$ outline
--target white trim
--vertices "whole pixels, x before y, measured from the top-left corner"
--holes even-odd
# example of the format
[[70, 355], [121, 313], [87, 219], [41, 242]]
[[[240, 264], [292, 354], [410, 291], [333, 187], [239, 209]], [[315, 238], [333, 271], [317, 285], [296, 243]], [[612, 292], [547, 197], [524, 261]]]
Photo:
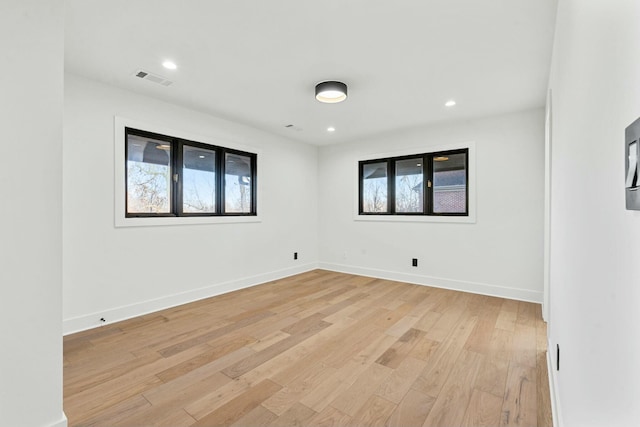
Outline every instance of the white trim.
[[[114, 116], [114, 223], [116, 227], [156, 226], [210, 224], [247, 223], [262, 222], [259, 213], [255, 216], [203, 217], [165, 217], [143, 218], [126, 218], [125, 213], [125, 160], [125, 127], [133, 128], [212, 145], [220, 146], [256, 154], [259, 159], [262, 153], [259, 149], [204, 135], [197, 135], [177, 129], [173, 129], [162, 125], [152, 124], [118, 116]], [[258, 212], [260, 208], [259, 198], [262, 193], [261, 179], [257, 179], [257, 200]], [[259, 178], [261, 169], [258, 164], [257, 173]]]
[[536, 303], [542, 303], [542, 292], [511, 288], [495, 285], [451, 279], [434, 277], [391, 271], [320, 262], [319, 268], [333, 271], [397, 281], [453, 290], [491, 296]]
[[63, 411], [62, 414], [62, 419], [48, 426], [51, 427], [67, 427], [68, 425], [68, 420]]
[[354, 221], [387, 222], [408, 222], [421, 223], [425, 222], [430, 223], [457, 223], [472, 224], [476, 222], [475, 218], [471, 218], [471, 216], [449, 216], [415, 215], [358, 215], [357, 212], [354, 216]]
[[[443, 145], [418, 147], [391, 152], [362, 155], [359, 155], [355, 160], [354, 198], [354, 221], [360, 221], [393, 222], [423, 222], [446, 223], [476, 223], [476, 194], [477, 190], [476, 173], [476, 146], [475, 141], [468, 141]], [[468, 188], [469, 196], [468, 216], [452, 216], [422, 215], [418, 216], [406, 215], [359, 215], [359, 162], [362, 161], [417, 154], [453, 150], [458, 149], [468, 149], [468, 166], [467, 164], [469, 183]]]
[[551, 207], [552, 153], [552, 118], [552, 92], [549, 88], [547, 99], [545, 119], [545, 162], [544, 185], [544, 240], [543, 255], [544, 259], [543, 268], [543, 281], [544, 297], [542, 307], [542, 315], [544, 320], [550, 324], [550, 295], [551, 291], [550, 287], [551, 255]]
[[66, 335], [101, 326], [99, 319], [103, 317], [107, 320], [109, 324], [165, 309], [211, 297], [276, 280], [313, 270], [318, 268], [317, 263], [310, 263], [301, 266], [279, 270], [216, 284], [206, 287], [127, 305], [73, 318], [65, 319], [63, 323], [63, 335]]
[[553, 367], [550, 342], [547, 343], [547, 362], [548, 376], [550, 395], [553, 423], [553, 427], [564, 427], [561, 411], [559, 396], [559, 392], [556, 372]]

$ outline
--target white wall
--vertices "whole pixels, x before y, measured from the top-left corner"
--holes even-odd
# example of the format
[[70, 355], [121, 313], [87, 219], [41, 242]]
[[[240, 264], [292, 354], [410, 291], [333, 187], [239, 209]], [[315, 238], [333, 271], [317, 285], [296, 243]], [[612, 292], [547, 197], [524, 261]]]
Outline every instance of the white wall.
[[[101, 316], [109, 322], [307, 270], [317, 266], [317, 148], [294, 142], [237, 124], [68, 74], [65, 78], [63, 203], [64, 209], [64, 305], [65, 333], [97, 326]], [[114, 161], [125, 161], [114, 157], [114, 119], [115, 115], [217, 140], [222, 145], [241, 145], [259, 150], [258, 167], [259, 193], [258, 209], [261, 223], [191, 225], [115, 228], [114, 223]], [[293, 261], [293, 251], [299, 252], [299, 260]]]
[[557, 343], [561, 345], [561, 370], [553, 371], [565, 426], [638, 426], [640, 420], [640, 212], [625, 210], [624, 150], [625, 128], [640, 116], [640, 3], [636, 0], [561, 0], [559, 6], [550, 86], [552, 91], [552, 160], [550, 345], [554, 350]]
[[[443, 124], [431, 127], [398, 131], [349, 144], [322, 147], [319, 152], [320, 262], [326, 268], [507, 297], [541, 302], [543, 281], [543, 207], [544, 159], [544, 111], [539, 109], [478, 120]], [[477, 222], [472, 224], [444, 223], [354, 222], [356, 161], [369, 155], [415, 148], [415, 152], [428, 152], [431, 147], [474, 140], [476, 147]], [[419, 258], [419, 267], [411, 267], [411, 258]]]
[[67, 426], [62, 409], [62, 320], [61, 315], [62, 275], [61, 176], [63, 77], [63, 1], [5, 0], [0, 3], [0, 50], [2, 58], [2, 77], [0, 81], [0, 114], [2, 118], [3, 152], [0, 173], [2, 207], [0, 213], [0, 332], [2, 342], [0, 356], [0, 426]]

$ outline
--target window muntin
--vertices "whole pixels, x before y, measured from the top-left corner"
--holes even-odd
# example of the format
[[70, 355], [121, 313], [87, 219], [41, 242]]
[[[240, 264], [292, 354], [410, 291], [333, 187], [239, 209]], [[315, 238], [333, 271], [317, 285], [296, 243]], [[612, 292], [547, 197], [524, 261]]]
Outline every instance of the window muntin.
[[[359, 215], [410, 215], [433, 216], [469, 216], [468, 173], [468, 160], [469, 150], [467, 148], [453, 150], [363, 161], [359, 161]], [[384, 176], [384, 182], [379, 182], [378, 195], [385, 188], [385, 205], [378, 204], [373, 210], [373, 183]]]
[[[134, 129], [125, 127], [126, 187], [125, 217], [177, 216], [232, 216], [245, 215], [256, 216], [256, 170], [257, 154], [249, 153]], [[242, 188], [232, 188], [236, 192], [226, 190], [225, 183], [232, 181], [231, 176], [242, 184]], [[228, 193], [229, 203], [225, 203], [223, 198]], [[237, 160], [240, 166], [234, 165]]]

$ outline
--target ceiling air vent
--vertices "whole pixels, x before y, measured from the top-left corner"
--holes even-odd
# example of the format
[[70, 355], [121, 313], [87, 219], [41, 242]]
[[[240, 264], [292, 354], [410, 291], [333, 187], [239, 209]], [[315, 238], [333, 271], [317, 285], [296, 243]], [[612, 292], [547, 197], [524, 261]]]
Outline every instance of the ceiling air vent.
[[134, 73], [136, 77], [164, 86], [170, 86], [173, 82], [161, 76], [143, 70], [139, 70]]

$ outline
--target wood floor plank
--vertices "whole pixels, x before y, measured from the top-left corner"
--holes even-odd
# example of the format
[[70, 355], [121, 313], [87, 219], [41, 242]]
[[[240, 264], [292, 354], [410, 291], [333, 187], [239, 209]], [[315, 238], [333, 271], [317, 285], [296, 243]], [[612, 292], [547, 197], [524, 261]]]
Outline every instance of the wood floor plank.
[[301, 398], [300, 402], [313, 409], [317, 412], [323, 412], [328, 405], [355, 382], [357, 378], [366, 367], [356, 362], [352, 361], [346, 364], [342, 369], [338, 370], [323, 381], [313, 390]]
[[357, 426], [384, 427], [393, 411], [394, 411], [397, 405], [377, 395], [372, 395], [353, 418], [353, 424]]
[[395, 343], [376, 360], [375, 362], [394, 369], [398, 367], [407, 356], [410, 351], [424, 338], [425, 333], [417, 329], [409, 329], [406, 333], [401, 336], [396, 343]]
[[161, 404], [170, 400], [175, 396], [175, 392], [199, 383], [203, 378], [207, 378], [213, 375], [219, 376], [222, 375], [229, 380], [226, 382], [231, 382], [230, 378], [220, 372], [220, 370], [242, 358], [254, 353], [249, 347], [243, 347], [216, 360], [191, 371], [179, 377], [173, 379], [143, 393], [145, 398], [153, 404]]
[[532, 367], [536, 367], [536, 330], [535, 326], [530, 326], [518, 323], [516, 324], [512, 342], [513, 353], [511, 359], [517, 364]]
[[474, 389], [462, 423], [460, 427], [494, 427], [499, 425], [500, 421], [500, 414], [502, 406], [502, 399], [492, 394], [476, 389]]
[[548, 381], [548, 376], [547, 355], [545, 351], [538, 354], [538, 358], [536, 371], [537, 377], [536, 384], [537, 396], [536, 408], [537, 406], [537, 425], [540, 427], [551, 427], [553, 424], [553, 418], [551, 410], [551, 403], [549, 386]]
[[347, 362], [332, 375], [329, 376], [301, 399], [301, 402], [318, 412], [323, 411], [329, 403], [351, 386], [374, 362], [397, 338], [388, 336], [383, 334], [370, 342], [367, 346], [355, 355], [352, 359]]
[[518, 314], [518, 303], [513, 304], [509, 301], [505, 300], [498, 316], [496, 323], [496, 328], [514, 332], [515, 326]]
[[245, 338], [240, 339], [235, 339], [209, 349], [181, 363], [174, 365], [167, 369], [155, 375], [164, 382], [167, 382], [178, 377], [182, 376], [191, 371], [219, 359], [228, 354], [233, 353], [237, 350], [244, 348], [255, 342], [253, 339]]
[[216, 389], [203, 391], [202, 395], [190, 402], [184, 405], [184, 409], [192, 416], [197, 419], [202, 418], [216, 409], [226, 404], [250, 389], [254, 384], [243, 379], [235, 379]]
[[391, 374], [377, 389], [376, 394], [381, 397], [396, 404], [401, 402], [415, 380], [424, 369], [427, 363], [425, 360], [416, 359], [408, 356]]
[[248, 347], [257, 352], [258, 352], [290, 336], [291, 335], [280, 330], [271, 333], [256, 341], [248, 346]]
[[413, 357], [421, 360], [428, 361], [438, 348], [441, 343], [424, 338], [411, 349], [407, 355], [409, 357]]
[[462, 423], [467, 408], [471, 398], [472, 390], [468, 385], [474, 383], [480, 368], [482, 359], [480, 354], [463, 350], [456, 365], [453, 369], [437, 398], [423, 425], [436, 427], [445, 426], [458, 426]]
[[290, 336], [236, 363], [226, 368], [222, 372], [232, 378], [236, 378], [271, 359], [275, 356], [303, 341], [331, 324], [323, 321], [317, 321], [312, 325], [305, 325], [305, 329], [296, 334]]
[[169, 346], [159, 351], [164, 357], [168, 357], [186, 350], [199, 344], [204, 343], [215, 339], [237, 329], [250, 325], [270, 316], [273, 316], [273, 313], [267, 311], [257, 313], [233, 323], [184, 341]]
[[170, 426], [181, 425], [191, 425], [186, 422], [180, 422], [181, 419], [195, 423], [196, 419], [184, 411], [184, 406], [188, 403], [200, 397], [204, 390], [209, 390], [219, 388], [231, 381], [229, 378], [217, 371], [216, 373], [193, 383], [176, 387], [172, 396], [165, 395], [161, 400], [155, 399], [152, 406], [143, 409], [132, 415], [127, 419], [125, 424], [133, 426], [154, 425], [166, 425]]
[[[151, 405], [142, 395], [138, 394], [127, 399], [100, 412], [94, 416], [83, 421], [82, 425], [86, 427], [109, 427], [121, 422], [129, 422], [130, 419]], [[75, 420], [79, 418], [72, 414], [68, 414], [71, 420]]]
[[127, 420], [123, 420], [115, 424], [109, 424], [110, 427], [126, 427], [151, 425], [155, 427], [172, 427], [186, 425], [193, 425], [196, 421], [193, 417], [188, 414], [183, 408], [177, 408], [172, 410], [165, 409], [160, 411], [145, 412], [144, 416], [140, 416], [138, 415]]
[[[192, 425], [195, 427], [208, 427], [227, 426], [235, 422], [247, 414], [258, 406], [266, 399], [274, 393], [281, 389], [281, 386], [269, 380], [265, 380], [251, 388], [247, 389], [247, 391], [206, 415], [198, 419], [198, 421]], [[195, 419], [195, 414], [191, 414]]]
[[74, 379], [65, 378], [66, 384], [66, 392], [69, 397], [88, 390], [94, 387], [99, 386], [104, 383], [122, 376], [134, 370], [147, 365], [162, 358], [162, 356], [155, 352], [142, 357], [130, 359], [105, 371], [99, 367], [100, 371], [92, 370], [89, 375], [78, 376]]
[[393, 369], [374, 363], [368, 367], [348, 389], [337, 397], [331, 404], [331, 406], [351, 416], [354, 416], [358, 412], [380, 384], [388, 378]]
[[449, 310], [440, 310], [444, 311], [432, 327], [427, 331], [426, 336], [429, 339], [440, 342], [444, 341], [447, 337], [454, 329], [463, 315], [465, 307], [458, 303], [456, 299], [452, 297], [451, 302], [452, 304]]
[[488, 347], [488, 355], [492, 357], [508, 361], [511, 361], [513, 350], [513, 340], [514, 332], [501, 329], [496, 327], [493, 332]]
[[425, 394], [413, 389], [410, 389], [391, 415], [387, 422], [387, 426], [392, 427], [422, 426], [437, 398]]
[[478, 318], [473, 317], [462, 319], [449, 339], [444, 345], [440, 345], [430, 360], [431, 361], [416, 380], [411, 387], [434, 397], [438, 396], [448, 377], [452, 370], [456, 365], [456, 361], [463, 350], [464, 343], [475, 326]]
[[428, 311], [412, 326], [415, 328], [421, 330], [425, 332], [429, 332], [434, 325], [438, 322], [442, 314], [432, 311]]
[[351, 417], [336, 409], [328, 405], [324, 410], [309, 420], [309, 426], [322, 427], [350, 427], [354, 425]]
[[541, 305], [322, 270], [316, 270], [64, 337], [64, 403], [70, 426], [156, 426], [227, 425], [244, 426], [291, 425], [318, 426], [524, 425], [549, 425], [551, 418], [546, 361], [546, 326], [541, 317]]
[[338, 371], [334, 368], [320, 364], [310, 366], [307, 370], [285, 386], [279, 391], [263, 402], [261, 405], [278, 415], [281, 415], [293, 407], [303, 397], [320, 383], [327, 376]]
[[482, 391], [493, 394], [496, 396], [502, 397], [504, 393], [509, 367], [509, 361], [501, 359], [485, 356], [482, 362], [481, 368], [475, 383], [474, 387]]
[[232, 426], [237, 427], [264, 426], [268, 425], [273, 421], [279, 417], [275, 414], [274, 414], [262, 406], [258, 406], [252, 410], [248, 413], [233, 423]]
[[475, 327], [465, 345], [465, 349], [486, 355], [489, 351], [489, 343], [495, 327], [497, 319], [497, 313], [494, 315], [490, 314], [479, 319]]
[[536, 373], [534, 368], [512, 364], [510, 366], [503, 402], [500, 426], [536, 427], [537, 423], [537, 404], [536, 381]]
[[317, 413], [311, 409], [299, 403], [296, 403], [283, 414], [270, 423], [269, 426], [288, 427], [304, 427], [309, 425], [308, 423], [310, 419], [314, 417]]

